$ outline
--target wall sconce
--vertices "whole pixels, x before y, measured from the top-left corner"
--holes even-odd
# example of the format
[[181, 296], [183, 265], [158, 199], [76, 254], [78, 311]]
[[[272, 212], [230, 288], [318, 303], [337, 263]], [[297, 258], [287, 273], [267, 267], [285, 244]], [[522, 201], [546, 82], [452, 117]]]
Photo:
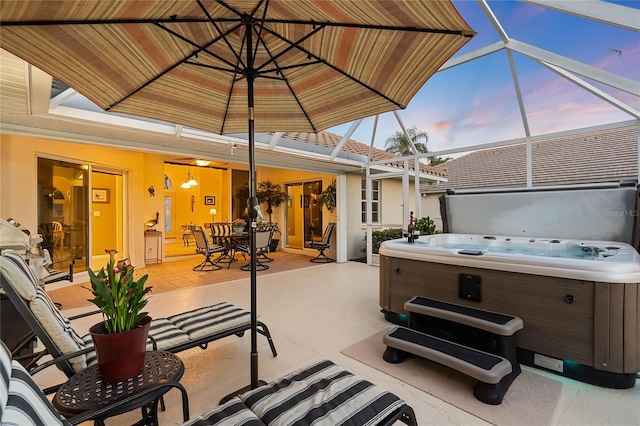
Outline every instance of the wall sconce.
[[212, 223], [215, 222], [215, 216], [217, 213], [217, 212], [216, 208], [211, 208], [209, 211], [209, 213], [212, 217]]

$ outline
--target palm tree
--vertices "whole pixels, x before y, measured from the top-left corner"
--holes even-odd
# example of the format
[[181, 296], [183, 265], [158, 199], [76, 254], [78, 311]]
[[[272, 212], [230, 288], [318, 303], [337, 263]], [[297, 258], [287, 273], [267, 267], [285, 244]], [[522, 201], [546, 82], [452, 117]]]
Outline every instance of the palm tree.
[[[385, 143], [386, 151], [403, 156], [411, 155], [415, 154], [412, 150], [411, 146], [404, 132], [397, 131], [391, 136], [386, 139]], [[422, 131], [418, 131], [415, 126], [406, 130], [406, 132], [411, 139], [419, 153], [427, 153], [428, 151], [427, 146], [428, 136], [427, 132]], [[424, 142], [420, 142], [420, 139], [424, 139]]]
[[273, 212], [272, 207], [277, 207], [289, 199], [289, 197], [286, 192], [282, 191], [280, 184], [274, 184], [269, 179], [258, 184], [257, 192], [256, 195], [260, 203], [267, 203], [267, 209], [266, 211], [269, 216], [269, 223], [272, 223], [271, 216]]

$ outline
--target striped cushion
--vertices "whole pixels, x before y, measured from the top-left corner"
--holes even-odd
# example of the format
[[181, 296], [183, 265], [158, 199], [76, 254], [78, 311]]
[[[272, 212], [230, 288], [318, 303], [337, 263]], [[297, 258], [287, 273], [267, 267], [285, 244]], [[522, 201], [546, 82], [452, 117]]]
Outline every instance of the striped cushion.
[[[7, 281], [25, 301], [41, 326], [56, 344], [60, 352], [64, 354], [84, 349], [84, 344], [81, 337], [75, 331], [67, 318], [63, 316], [44, 290], [38, 285], [38, 281], [24, 260], [16, 252], [5, 252], [0, 258], [0, 271]], [[85, 356], [79, 356], [69, 361], [76, 372], [86, 368]]]
[[206, 307], [200, 308], [166, 318], [183, 331], [189, 335], [191, 339], [195, 339], [206, 336], [218, 333], [236, 326], [245, 325], [250, 323], [250, 312], [242, 309], [226, 302], [222, 302], [217, 304]]
[[264, 426], [266, 425], [250, 410], [246, 406], [238, 397], [234, 397], [226, 403], [218, 407], [214, 410], [204, 414], [181, 425], [182, 426], [240, 426]]
[[11, 373], [11, 353], [2, 340], [0, 340], [0, 420], [2, 419], [2, 415], [5, 409], [7, 403], [9, 386], [10, 379]]
[[[44, 291], [38, 287], [36, 298], [31, 302], [29, 306], [32, 312], [40, 324], [58, 348], [62, 354], [65, 354], [81, 350], [85, 348], [85, 344], [82, 338], [73, 328], [70, 322], [59, 310]], [[75, 372], [80, 371], [86, 367], [86, 356], [82, 355], [69, 360]]]
[[[156, 342], [157, 348], [159, 350], [164, 350], [171, 348], [189, 341], [189, 335], [175, 326], [172, 322], [165, 318], [152, 320], [149, 331], [149, 336], [153, 338]], [[151, 339], [148, 339], [147, 344], [147, 350], [153, 350], [153, 344]]]
[[322, 360], [310, 366], [292, 373], [274, 382], [243, 394], [240, 397], [249, 408], [268, 426], [289, 426], [297, 424], [330, 426], [337, 425], [365, 426], [378, 424], [398, 408], [404, 405], [404, 401], [392, 394], [358, 377], [327, 360]]
[[42, 391], [33, 380], [27, 371], [17, 361], [12, 361], [11, 377], [8, 392], [8, 399], [7, 404], [4, 410], [1, 414], [1, 424], [4, 426], [18, 426], [41, 425], [51, 426], [56, 425], [71, 425], [57, 411]]
[[5, 251], [0, 258], [0, 272], [9, 282], [18, 294], [26, 301], [31, 301], [36, 297], [36, 293], [38, 286], [38, 280], [33, 273], [24, 259], [16, 251]]

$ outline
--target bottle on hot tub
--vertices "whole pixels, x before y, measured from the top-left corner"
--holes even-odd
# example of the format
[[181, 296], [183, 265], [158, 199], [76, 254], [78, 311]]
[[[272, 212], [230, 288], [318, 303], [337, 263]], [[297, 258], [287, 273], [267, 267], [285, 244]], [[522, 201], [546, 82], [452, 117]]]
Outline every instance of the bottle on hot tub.
[[415, 227], [414, 222], [413, 211], [411, 211], [410, 214], [409, 222], [407, 230], [407, 238], [409, 243], [412, 243], [419, 238], [419, 232]]

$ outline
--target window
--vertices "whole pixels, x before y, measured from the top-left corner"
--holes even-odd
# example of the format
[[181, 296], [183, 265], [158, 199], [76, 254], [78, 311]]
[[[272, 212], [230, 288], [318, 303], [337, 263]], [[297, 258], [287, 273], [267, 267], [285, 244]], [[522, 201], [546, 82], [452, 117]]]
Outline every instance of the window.
[[[379, 212], [380, 199], [379, 194], [380, 196], [379, 181], [377, 180], [371, 180], [372, 194], [371, 204], [372, 206], [372, 223], [380, 223], [380, 210]], [[367, 207], [366, 196], [366, 179], [362, 179], [361, 184], [361, 205], [362, 223], [367, 223], [367, 212], [366, 205]]]

